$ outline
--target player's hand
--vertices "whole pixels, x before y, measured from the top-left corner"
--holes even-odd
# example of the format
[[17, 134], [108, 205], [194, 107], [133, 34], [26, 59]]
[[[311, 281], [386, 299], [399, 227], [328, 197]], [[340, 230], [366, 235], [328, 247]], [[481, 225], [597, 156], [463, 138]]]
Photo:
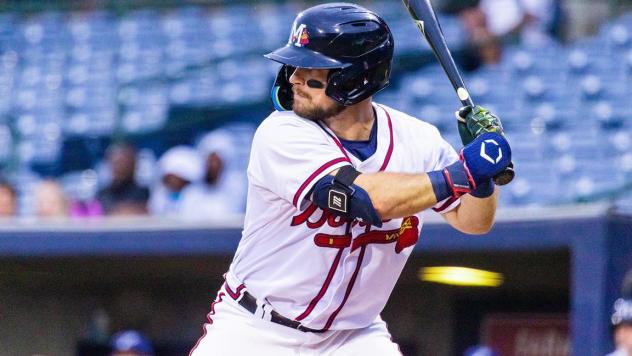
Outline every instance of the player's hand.
[[469, 174], [476, 184], [476, 186], [488, 180], [504, 170], [511, 162], [511, 149], [508, 142], [504, 136], [495, 132], [486, 132], [475, 138], [472, 142], [460, 150], [460, 158]]
[[504, 131], [500, 119], [489, 111], [479, 106], [474, 107], [464, 106], [455, 113], [459, 132], [463, 145], [467, 145], [473, 141], [477, 137], [486, 132], [496, 132], [504, 135]]
[[[501, 172], [511, 163], [511, 149], [507, 140], [501, 134], [494, 132], [486, 132], [475, 138], [472, 142], [460, 150], [460, 161], [454, 163], [443, 170], [444, 176], [450, 187], [453, 196], [457, 197], [467, 193], [476, 192], [477, 189], [489, 184], [492, 177]], [[486, 193], [478, 197], [483, 197], [491, 195], [488, 189], [485, 189]], [[493, 194], [493, 185], [491, 191]]]

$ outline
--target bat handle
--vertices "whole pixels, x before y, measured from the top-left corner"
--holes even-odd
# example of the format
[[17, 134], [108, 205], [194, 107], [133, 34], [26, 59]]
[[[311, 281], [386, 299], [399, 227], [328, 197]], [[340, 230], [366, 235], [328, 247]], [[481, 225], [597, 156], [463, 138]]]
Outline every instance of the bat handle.
[[499, 173], [493, 177], [493, 180], [495, 184], [500, 186], [505, 185], [511, 182], [513, 179], [515, 175], [514, 167], [513, 162], [511, 162], [508, 167], [505, 168], [505, 170]]

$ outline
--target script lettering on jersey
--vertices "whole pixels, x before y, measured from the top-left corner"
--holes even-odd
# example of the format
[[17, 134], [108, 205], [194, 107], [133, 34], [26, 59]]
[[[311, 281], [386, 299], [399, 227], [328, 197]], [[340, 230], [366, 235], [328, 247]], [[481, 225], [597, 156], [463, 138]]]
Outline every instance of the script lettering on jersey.
[[400, 228], [391, 230], [379, 230], [369, 231], [359, 235], [354, 239], [351, 247], [352, 251], [360, 247], [370, 244], [383, 244], [396, 243], [395, 248], [395, 253], [400, 253], [407, 247], [415, 245], [418, 239], [419, 233], [419, 227], [418, 229], [419, 219], [415, 216], [404, 217]]
[[[339, 248], [351, 247], [352, 252], [360, 247], [370, 244], [384, 244], [395, 243], [395, 252], [400, 254], [403, 249], [415, 245], [419, 236], [419, 219], [415, 216], [409, 216], [402, 219], [402, 222], [399, 228], [390, 230], [375, 230], [371, 231], [367, 228], [366, 232], [359, 235], [354, 239], [350, 234], [334, 235], [321, 233], [317, 233], [314, 238], [314, 242], [318, 247]], [[291, 226], [298, 226], [304, 224], [311, 229], [320, 229], [325, 223], [332, 228], [337, 228], [343, 226], [347, 221], [345, 218], [335, 214], [330, 211], [319, 209], [315, 204], [311, 204], [306, 210], [292, 218]], [[352, 222], [352, 227], [357, 226], [366, 226], [366, 223], [356, 220]]]
[[[345, 217], [332, 213], [331, 211], [319, 209], [317, 205], [312, 204], [300, 214], [292, 218], [291, 226], [298, 226], [305, 223], [308, 228], [313, 229], [317, 229], [321, 227], [326, 223], [331, 227], [336, 228], [344, 225], [348, 221]], [[318, 211], [322, 212], [320, 216], [318, 216]], [[314, 215], [316, 215], [313, 219], [309, 219]]]

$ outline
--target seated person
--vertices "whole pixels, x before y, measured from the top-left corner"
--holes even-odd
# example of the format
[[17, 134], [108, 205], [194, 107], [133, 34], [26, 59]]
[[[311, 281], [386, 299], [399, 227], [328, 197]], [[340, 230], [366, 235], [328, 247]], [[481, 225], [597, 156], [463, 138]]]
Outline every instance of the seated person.
[[181, 217], [191, 220], [202, 220], [210, 218], [216, 218], [228, 215], [242, 214], [245, 209], [246, 187], [246, 171], [234, 168], [236, 164], [235, 149], [235, 141], [227, 130], [219, 129], [205, 135], [199, 143], [197, 147], [204, 161], [204, 175], [202, 181], [186, 188], [183, 192]]
[[170, 215], [175, 216], [180, 215], [183, 190], [189, 185], [200, 181], [203, 175], [203, 163], [197, 151], [191, 147], [187, 146], [176, 146], [166, 151], [159, 160], [158, 164], [160, 171], [160, 180], [152, 190], [149, 202], [149, 210], [152, 215]]
[[40, 182], [37, 187], [35, 192], [36, 214], [39, 217], [63, 217], [68, 215], [68, 206], [65, 194], [59, 183], [51, 179], [47, 179]]
[[111, 171], [111, 180], [110, 184], [98, 192], [97, 198], [100, 203], [103, 210], [106, 215], [139, 215], [147, 214], [147, 201], [149, 197], [149, 192], [147, 188], [139, 186], [135, 181], [136, 161], [136, 150], [132, 145], [124, 143], [118, 143], [110, 146], [107, 151], [106, 155]]
[[5, 181], [0, 181], [0, 217], [8, 217], [16, 215], [17, 207], [17, 195], [16, 191], [11, 184]]

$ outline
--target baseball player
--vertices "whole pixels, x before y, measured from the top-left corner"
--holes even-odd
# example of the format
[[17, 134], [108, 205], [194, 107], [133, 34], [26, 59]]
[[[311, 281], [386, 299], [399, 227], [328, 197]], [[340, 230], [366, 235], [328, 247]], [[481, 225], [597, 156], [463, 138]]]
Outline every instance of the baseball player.
[[331, 3], [308, 8], [296, 17], [287, 45], [265, 56], [282, 64], [272, 92], [276, 110], [258, 128], [253, 141], [248, 171], [249, 185], [244, 229], [239, 246], [208, 316], [203, 333], [190, 355], [401, 355], [380, 315], [423, 226], [422, 211], [431, 208], [442, 214], [451, 226], [463, 232], [477, 234], [487, 232], [493, 223], [497, 194], [491, 178], [510, 163], [511, 153], [498, 119], [482, 108], [458, 112], [467, 120], [466, 139], [474, 139], [457, 154], [433, 126], [389, 107], [372, 102], [372, 96], [388, 84], [394, 45], [390, 30], [381, 17], [365, 8], [350, 3]]

